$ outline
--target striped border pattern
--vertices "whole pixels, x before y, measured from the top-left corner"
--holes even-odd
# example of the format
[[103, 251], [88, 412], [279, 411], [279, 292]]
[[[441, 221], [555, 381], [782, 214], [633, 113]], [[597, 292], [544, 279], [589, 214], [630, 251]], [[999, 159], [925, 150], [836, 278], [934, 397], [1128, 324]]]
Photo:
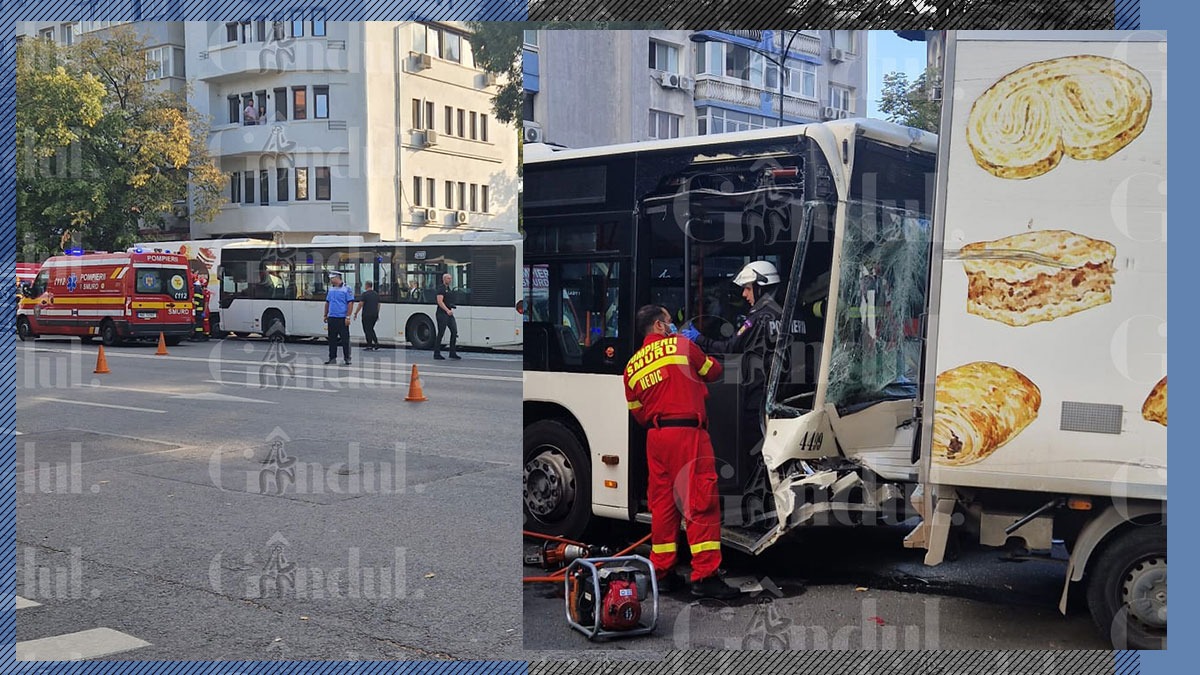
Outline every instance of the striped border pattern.
[[1036, 675], [1139, 675], [1140, 660], [1137, 652], [1110, 652], [1089, 650], [1043, 651], [944, 651], [908, 652], [886, 651], [820, 651], [798, 652], [761, 651], [746, 652], [728, 651], [695, 651], [671, 652], [662, 661], [551, 661], [530, 663], [529, 675], [784, 675], [827, 675], [831, 673], [854, 673], [858, 675], [1000, 675], [1009, 674]]
[[661, 3], [647, 3], [640, 0], [529, 0], [529, 19], [538, 22], [575, 22], [579, 21], [626, 22], [644, 22], [647, 26], [676, 29], [762, 29], [784, 27], [791, 29], [997, 29], [1136, 29], [1140, 22], [1139, 0], [1062, 0], [1054, 3], [1041, 0], [927, 0], [928, 4], [939, 6], [939, 11], [921, 14], [893, 6], [894, 0], [682, 0], [666, 0]]
[[181, 0], [0, 0], [0, 9], [6, 22], [26, 20], [80, 20], [199, 21], [316, 19], [330, 21], [362, 21], [367, 20], [520, 21], [526, 18], [526, 0]]

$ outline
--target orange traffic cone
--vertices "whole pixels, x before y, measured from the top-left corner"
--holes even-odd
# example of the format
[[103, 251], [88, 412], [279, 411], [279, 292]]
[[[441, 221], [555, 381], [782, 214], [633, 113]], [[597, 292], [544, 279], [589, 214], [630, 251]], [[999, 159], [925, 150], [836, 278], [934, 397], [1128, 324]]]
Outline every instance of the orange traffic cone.
[[409, 392], [405, 399], [406, 401], [419, 402], [429, 400], [424, 396], [421, 384], [418, 375], [417, 367], [414, 363], [412, 367]]
[[156, 355], [168, 355], [168, 352], [166, 346], [164, 333], [160, 332], [157, 351], [156, 350]]
[[96, 367], [94, 371], [95, 374], [108, 374], [110, 371], [107, 365], [104, 349], [103, 345], [100, 345], [98, 353]]

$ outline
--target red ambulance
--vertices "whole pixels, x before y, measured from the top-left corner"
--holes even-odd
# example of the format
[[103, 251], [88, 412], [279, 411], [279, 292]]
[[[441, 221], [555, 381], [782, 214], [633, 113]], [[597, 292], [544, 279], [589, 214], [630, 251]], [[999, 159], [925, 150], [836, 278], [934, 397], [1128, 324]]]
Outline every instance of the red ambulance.
[[94, 253], [53, 257], [44, 262], [32, 284], [25, 288], [18, 307], [17, 332], [22, 341], [45, 335], [79, 335], [85, 342], [99, 337], [106, 346], [118, 345], [129, 339], [156, 339], [161, 331], [169, 345], [177, 344], [193, 330], [192, 292], [186, 256], [176, 254], [128, 252], [124, 253]]

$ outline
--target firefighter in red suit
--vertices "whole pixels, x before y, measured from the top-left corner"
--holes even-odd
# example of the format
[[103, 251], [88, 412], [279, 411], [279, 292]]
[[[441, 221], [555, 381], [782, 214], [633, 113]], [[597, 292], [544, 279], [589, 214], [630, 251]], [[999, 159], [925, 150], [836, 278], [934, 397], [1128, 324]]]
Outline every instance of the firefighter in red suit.
[[720, 563], [720, 510], [715, 461], [708, 432], [705, 400], [708, 394], [706, 383], [718, 380], [723, 367], [686, 338], [676, 334], [668, 311], [660, 305], [647, 305], [638, 311], [636, 319], [639, 334], [646, 335], [643, 344], [626, 365], [624, 379], [627, 404], [637, 422], [648, 430], [646, 448], [649, 473], [648, 499], [652, 516], [652, 561], [661, 581], [669, 588], [673, 583], [681, 516], [686, 522], [686, 534], [692, 557], [692, 595], [727, 599], [740, 594], [717, 574]]

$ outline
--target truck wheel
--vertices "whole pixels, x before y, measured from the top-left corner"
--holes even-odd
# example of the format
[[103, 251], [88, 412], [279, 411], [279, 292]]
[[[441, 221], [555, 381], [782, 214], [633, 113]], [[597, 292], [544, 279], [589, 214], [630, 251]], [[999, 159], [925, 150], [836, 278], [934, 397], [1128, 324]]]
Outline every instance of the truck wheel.
[[182, 338], [178, 336], [166, 336], [165, 339], [165, 345], [172, 347], [177, 346], [182, 342]]
[[1095, 561], [1089, 574], [1087, 598], [1090, 611], [1101, 632], [1110, 639], [1115, 649], [1166, 649], [1167, 613], [1167, 534], [1163, 526], [1135, 526], [1114, 535], [1115, 539], [1105, 547]]
[[524, 428], [523, 504], [526, 530], [577, 539], [582, 536], [591, 518], [590, 468], [587, 455], [580, 440], [573, 431], [560, 421], [543, 419]]
[[119, 346], [123, 344], [123, 340], [118, 331], [114, 322], [106, 319], [101, 325], [101, 341], [103, 345], [108, 347]]
[[437, 338], [434, 323], [426, 316], [421, 313], [410, 318], [406, 325], [405, 333], [408, 340], [413, 346], [419, 349], [432, 349]]
[[263, 334], [266, 339], [283, 341], [286, 337], [286, 324], [284, 318], [281, 313], [276, 310], [269, 310], [263, 314], [262, 325], [264, 328]]
[[17, 319], [17, 335], [21, 341], [28, 341], [37, 337], [33, 334], [31, 324], [25, 316], [19, 316]]

